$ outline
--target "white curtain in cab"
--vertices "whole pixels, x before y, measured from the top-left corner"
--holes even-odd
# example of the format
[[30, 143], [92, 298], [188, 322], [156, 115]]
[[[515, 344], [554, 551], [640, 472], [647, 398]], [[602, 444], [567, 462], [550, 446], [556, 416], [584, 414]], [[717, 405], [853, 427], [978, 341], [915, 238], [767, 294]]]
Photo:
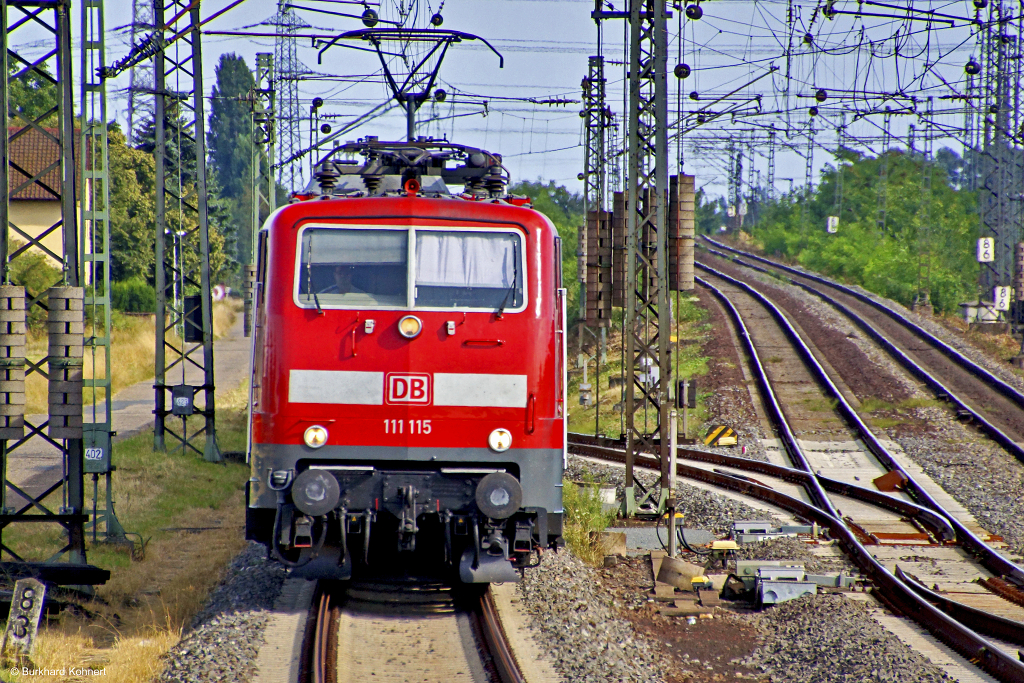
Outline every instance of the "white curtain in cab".
[[416, 284], [426, 286], [508, 288], [513, 284], [518, 236], [507, 233], [473, 233], [417, 231], [417, 265]]

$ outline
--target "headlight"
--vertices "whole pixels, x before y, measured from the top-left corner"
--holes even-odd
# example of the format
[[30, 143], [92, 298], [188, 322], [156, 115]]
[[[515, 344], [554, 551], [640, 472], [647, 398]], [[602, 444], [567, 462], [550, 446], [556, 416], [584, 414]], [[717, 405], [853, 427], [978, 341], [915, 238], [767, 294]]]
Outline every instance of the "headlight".
[[314, 425], [307, 428], [304, 433], [304, 443], [311, 448], [320, 448], [327, 442], [328, 434], [326, 428], [318, 425]]
[[419, 335], [422, 329], [422, 321], [414, 315], [408, 315], [400, 319], [398, 326], [399, 331], [402, 336], [411, 339]]
[[492, 431], [488, 438], [488, 445], [490, 449], [496, 452], [504, 452], [510, 448], [512, 441], [512, 435], [508, 430], [501, 428]]

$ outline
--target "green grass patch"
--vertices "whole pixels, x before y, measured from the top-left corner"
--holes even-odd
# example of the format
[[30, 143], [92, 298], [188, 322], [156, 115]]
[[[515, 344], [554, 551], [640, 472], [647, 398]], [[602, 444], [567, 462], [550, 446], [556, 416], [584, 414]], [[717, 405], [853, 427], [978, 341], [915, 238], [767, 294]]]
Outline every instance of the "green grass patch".
[[569, 480], [563, 481], [563, 504], [565, 512], [563, 535], [570, 550], [583, 561], [595, 567], [603, 560], [604, 550], [600, 541], [600, 533], [616, 518], [616, 511], [604, 512], [599, 496], [599, 486], [593, 481], [592, 477], [588, 477], [583, 487]]
[[881, 429], [891, 428], [900, 425], [904, 424], [908, 421], [898, 418], [879, 417], [877, 418], [870, 418], [869, 421], [872, 426]]
[[894, 404], [875, 397], [869, 397], [861, 401], [860, 408], [862, 412], [871, 413], [881, 411], [889, 411], [897, 409]]
[[808, 398], [801, 401], [806, 409], [813, 412], [830, 412], [835, 410], [838, 404], [837, 399], [815, 398]]
[[[621, 326], [622, 308], [613, 311], [613, 326], [607, 331], [606, 362], [598, 364], [593, 357], [599, 352], [595, 336], [584, 332], [584, 350], [582, 354], [587, 366], [587, 381], [590, 385], [596, 405], [584, 406], [579, 404], [579, 387], [583, 380], [578, 339], [570, 338], [568, 402], [569, 430], [589, 434], [597, 433], [618, 436], [624, 431], [625, 390], [620, 382], [623, 372], [623, 352]], [[673, 297], [673, 312], [676, 319], [672, 324], [670, 338], [674, 344], [670, 354], [674, 378], [687, 378], [700, 383], [700, 378], [709, 372], [710, 357], [703, 355], [703, 347], [711, 330], [708, 311], [702, 308], [697, 297], [682, 294], [677, 298]], [[647, 429], [654, 430], [657, 425], [657, 414], [650, 410], [646, 416], [639, 410], [634, 419], [644, 421]], [[698, 425], [703, 418], [702, 395], [698, 395], [698, 409], [690, 412], [690, 425]]]
[[[148, 431], [115, 443], [113, 447], [113, 459], [116, 469], [112, 476], [114, 510], [121, 525], [128, 531], [137, 533], [148, 542], [174, 533], [161, 531], [187, 511], [218, 510], [243, 487], [249, 473], [248, 466], [240, 463], [208, 463], [199, 455], [173, 448], [168, 438], [169, 452], [154, 452], [152, 431]], [[26, 559], [42, 560], [63, 544], [62, 532], [56, 528], [43, 530], [41, 526], [13, 525], [4, 532], [4, 542]], [[92, 544], [92, 533], [87, 533], [87, 558], [90, 563], [108, 569], [127, 567], [132, 562], [122, 547], [99, 542]], [[244, 426], [244, 415], [239, 419], [235, 411], [226, 411], [218, 421], [219, 435], [218, 442], [222, 450], [244, 450], [245, 432], [237, 427]], [[104, 507], [106, 488], [104, 478], [100, 477], [96, 487], [99, 509]], [[93, 481], [86, 475], [86, 512], [92, 511]], [[190, 421], [190, 429], [199, 429], [201, 417]], [[98, 539], [104, 537], [101, 529]]]
[[935, 399], [923, 398], [913, 398], [902, 401], [897, 405], [901, 409], [908, 410], [917, 408], [932, 407], [944, 407], [947, 405], [943, 402]]
[[[83, 611], [67, 610], [43, 623], [31, 662], [46, 669], [66, 666], [103, 668], [104, 679], [116, 683], [139, 683], [153, 680], [164, 666], [164, 653], [174, 645], [218, 581], [223, 567], [244, 547], [244, 485], [249, 473], [248, 466], [236, 462], [208, 463], [196, 452], [176, 449], [168, 438], [169, 452], [154, 452], [152, 430], [114, 443], [113, 495], [117, 517], [125, 529], [146, 539], [144, 558], [130, 556], [124, 545], [93, 541], [87, 532], [87, 562], [112, 571], [110, 581], [97, 587], [95, 601], [72, 596], [73, 601], [83, 600]], [[243, 450], [245, 438], [244, 388], [218, 397], [218, 441], [222, 450]], [[59, 532], [25, 524], [9, 526], [4, 535], [4, 543], [30, 559], [43, 559], [66, 542]], [[91, 512], [93, 481], [86, 477], [87, 509]], [[96, 488], [101, 510], [106, 496], [102, 477]], [[201, 416], [189, 420], [189, 433], [202, 428]], [[63, 683], [64, 678], [39, 677], [39, 683]], [[44, 501], [52, 507], [60, 503], [51, 499]]]

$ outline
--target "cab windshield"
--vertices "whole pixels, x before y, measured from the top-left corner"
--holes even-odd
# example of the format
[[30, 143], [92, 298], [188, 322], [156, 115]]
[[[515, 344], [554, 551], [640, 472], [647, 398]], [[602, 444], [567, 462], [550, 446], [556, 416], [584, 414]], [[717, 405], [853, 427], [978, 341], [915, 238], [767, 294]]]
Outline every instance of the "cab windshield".
[[522, 237], [516, 232], [416, 229], [308, 228], [302, 232], [297, 277], [297, 302], [304, 307], [366, 308], [464, 308], [514, 311], [523, 305]]

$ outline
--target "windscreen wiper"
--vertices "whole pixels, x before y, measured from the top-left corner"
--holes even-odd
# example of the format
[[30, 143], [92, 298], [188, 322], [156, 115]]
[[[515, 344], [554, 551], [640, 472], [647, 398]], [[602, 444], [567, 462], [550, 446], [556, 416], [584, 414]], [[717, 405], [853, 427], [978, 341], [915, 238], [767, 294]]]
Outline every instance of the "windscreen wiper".
[[517, 262], [514, 268], [514, 272], [512, 282], [501, 304], [497, 310], [496, 316], [499, 320], [503, 317], [503, 313], [508, 303], [509, 298], [515, 290], [518, 279], [518, 273]]
[[316, 306], [319, 316], [325, 315], [318, 298], [317, 293], [312, 291], [311, 275], [312, 249], [313, 234], [310, 231], [307, 251], [306, 268], [307, 301], [310, 294], [311, 294]]

